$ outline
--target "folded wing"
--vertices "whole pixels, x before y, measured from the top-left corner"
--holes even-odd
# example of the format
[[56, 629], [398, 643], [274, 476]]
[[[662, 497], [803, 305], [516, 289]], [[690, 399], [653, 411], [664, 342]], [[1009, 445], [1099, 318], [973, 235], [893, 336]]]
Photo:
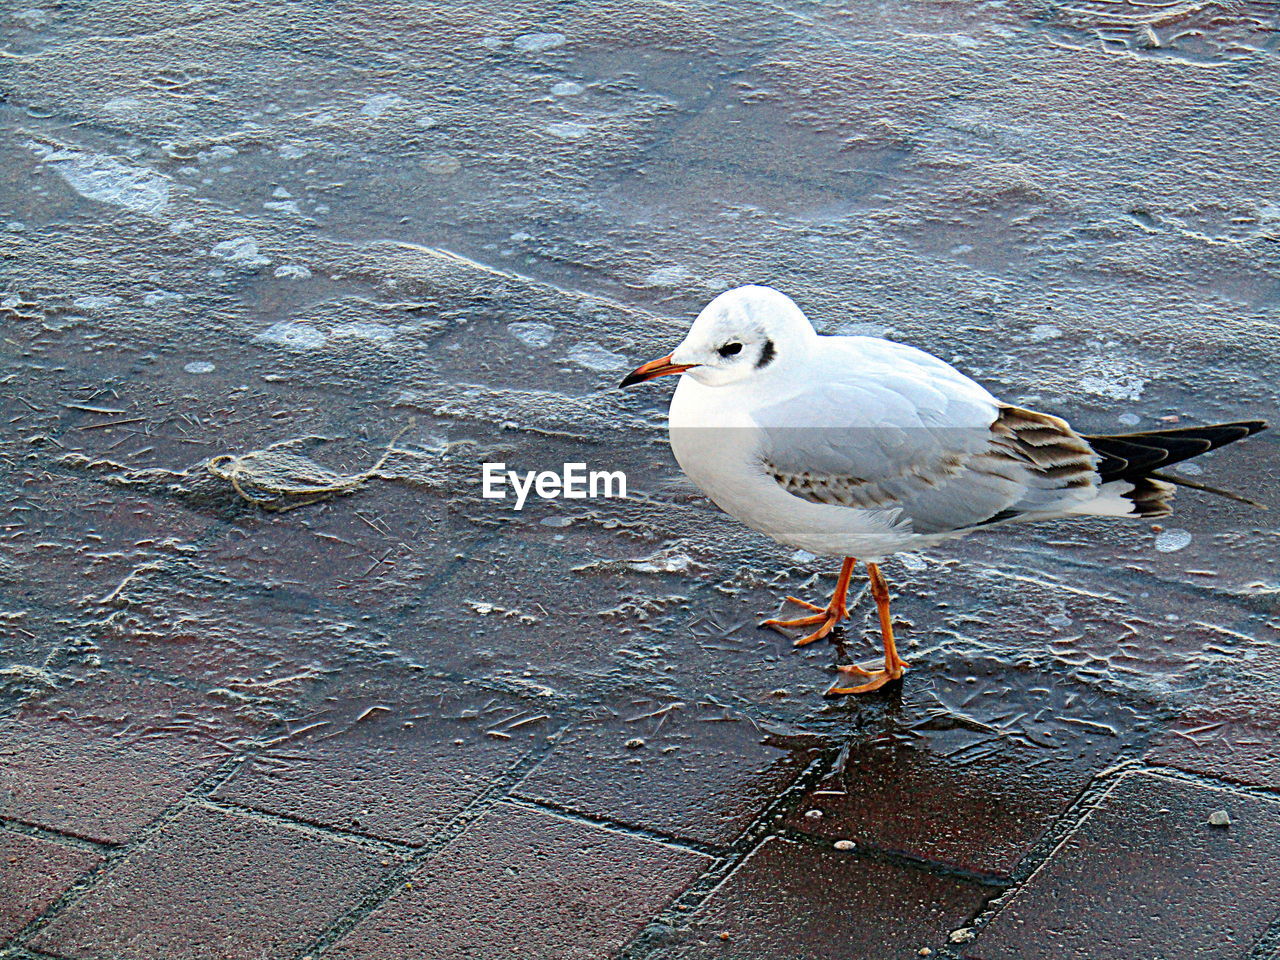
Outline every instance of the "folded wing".
[[1098, 496], [1097, 453], [1060, 418], [999, 403], [985, 390], [944, 363], [901, 346], [878, 341], [894, 351], [883, 364], [863, 358], [857, 375], [834, 379], [757, 413], [764, 440], [761, 451], [762, 469], [788, 492], [807, 501], [885, 512], [918, 534], [944, 533], [1008, 519], [1065, 515]]

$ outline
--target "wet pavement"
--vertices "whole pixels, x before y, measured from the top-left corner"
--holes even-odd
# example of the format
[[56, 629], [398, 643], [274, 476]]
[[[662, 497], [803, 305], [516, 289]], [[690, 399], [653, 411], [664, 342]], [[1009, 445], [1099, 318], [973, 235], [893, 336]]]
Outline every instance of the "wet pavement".
[[[755, 626], [787, 594], [824, 595], [835, 566], [773, 545], [719, 514], [679, 477], [662, 431], [669, 386], [613, 391], [621, 373], [671, 349], [698, 308], [721, 289], [753, 281], [780, 286], [826, 331], [874, 332], [929, 348], [1012, 401], [1062, 414], [1090, 433], [1272, 416], [1280, 368], [1280, 33], [1270, 4], [948, 2], [661, 4], [151, 3], [134, 1], [3, 8], [4, 176], [0, 493], [0, 956], [19, 958], [863, 958], [1269, 960], [1279, 956], [1280, 590], [1276, 438], [1266, 433], [1182, 469], [1271, 504], [1270, 513], [1184, 489], [1162, 525], [1089, 521], [1007, 529], [886, 564], [909, 672], [903, 686], [860, 699], [823, 700], [837, 660], [870, 656], [875, 614], [863, 595], [838, 643], [804, 647]], [[491, 501], [479, 496], [482, 461], [533, 471], [575, 461], [628, 474], [626, 500]]]

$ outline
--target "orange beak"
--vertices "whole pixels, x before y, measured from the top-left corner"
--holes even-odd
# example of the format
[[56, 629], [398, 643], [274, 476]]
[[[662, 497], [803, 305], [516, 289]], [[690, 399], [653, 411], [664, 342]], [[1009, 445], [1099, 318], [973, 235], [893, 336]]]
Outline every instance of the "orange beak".
[[698, 365], [694, 364], [672, 364], [671, 359], [671, 354], [639, 366], [622, 380], [619, 386], [623, 388], [669, 374], [678, 374]]

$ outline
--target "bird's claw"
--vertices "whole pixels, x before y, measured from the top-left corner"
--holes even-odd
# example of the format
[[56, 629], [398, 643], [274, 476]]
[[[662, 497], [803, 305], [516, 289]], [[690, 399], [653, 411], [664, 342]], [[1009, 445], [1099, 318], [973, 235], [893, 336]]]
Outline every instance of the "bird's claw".
[[908, 663], [898, 658], [893, 668], [889, 668], [888, 664], [877, 665], [875, 661], [866, 665], [850, 664], [837, 665], [838, 672], [869, 678], [867, 682], [859, 685], [844, 687], [837, 684], [827, 690], [823, 696], [830, 697], [868, 693], [879, 689], [889, 683], [901, 679]]
[[848, 610], [843, 604], [823, 607], [789, 596], [788, 601], [819, 612], [814, 615], [787, 620], [773, 618], [762, 622], [759, 626], [772, 628], [781, 631], [791, 629], [818, 625], [818, 629], [793, 643], [795, 647], [804, 646], [826, 637], [841, 620], [848, 617]]
[[[844, 687], [837, 684], [825, 691], [824, 697], [832, 697], [868, 693], [877, 690], [891, 682], [900, 680], [903, 675], [903, 663], [896, 671], [881, 669], [869, 672], [855, 667], [857, 674], [871, 678], [865, 683], [853, 686]], [[856, 672], [843, 667], [839, 667], [843, 672]]]

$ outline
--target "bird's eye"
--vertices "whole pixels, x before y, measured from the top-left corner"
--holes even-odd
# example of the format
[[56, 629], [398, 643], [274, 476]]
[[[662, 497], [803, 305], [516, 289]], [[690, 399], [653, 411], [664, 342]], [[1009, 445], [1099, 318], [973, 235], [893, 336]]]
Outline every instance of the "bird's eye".
[[737, 342], [731, 342], [725, 344], [718, 349], [719, 356], [728, 357], [738, 354], [742, 349], [742, 344]]

